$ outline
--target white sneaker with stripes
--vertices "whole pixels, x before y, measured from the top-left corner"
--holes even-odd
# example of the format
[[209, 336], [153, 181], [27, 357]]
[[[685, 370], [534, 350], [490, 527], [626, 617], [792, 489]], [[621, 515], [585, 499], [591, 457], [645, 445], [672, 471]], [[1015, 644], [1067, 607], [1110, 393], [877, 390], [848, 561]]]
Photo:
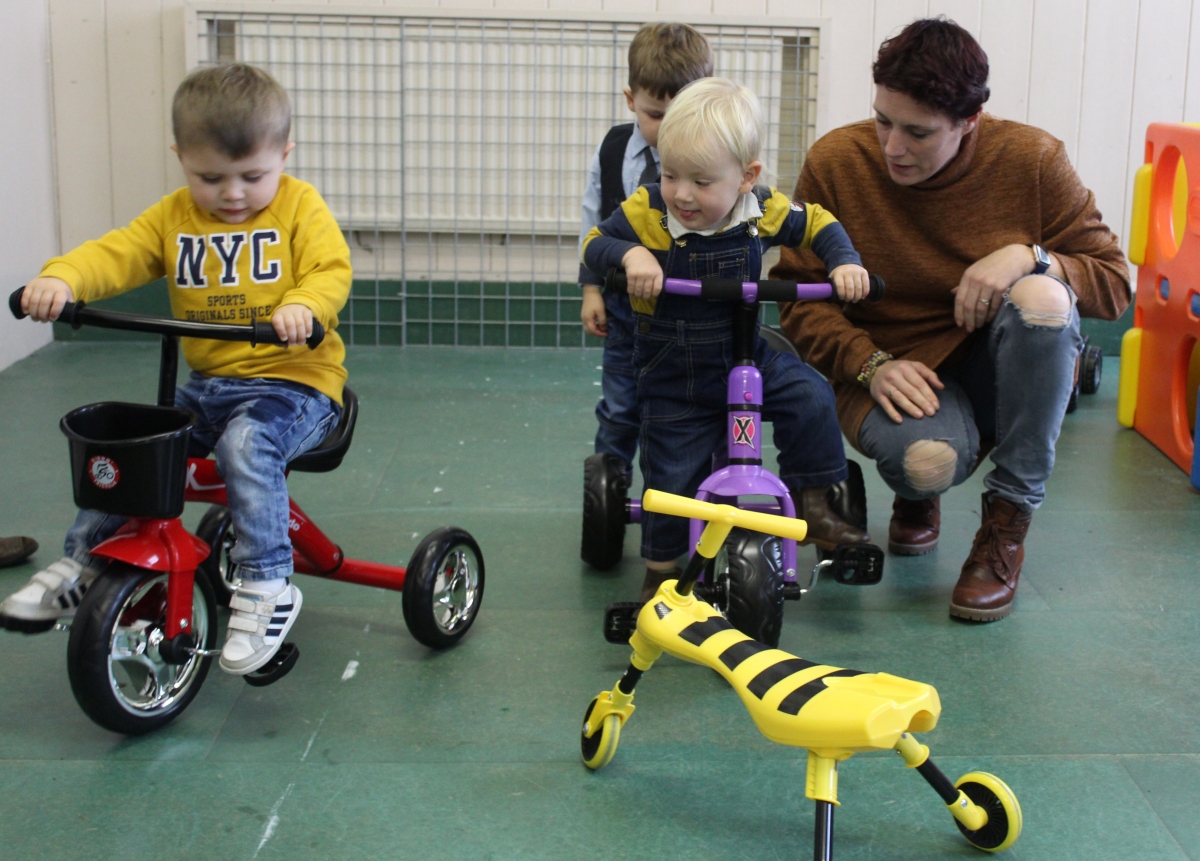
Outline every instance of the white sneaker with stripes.
[[252, 581], [243, 581], [230, 600], [231, 615], [228, 624], [228, 634], [219, 661], [220, 668], [230, 674], [245, 675], [257, 670], [270, 661], [282, 645], [302, 606], [302, 595], [299, 589], [285, 580], [285, 585], [277, 592], [267, 594], [254, 588], [257, 584]]
[[60, 620], [72, 618], [97, 572], [68, 557], [63, 557], [35, 574], [25, 586], [0, 602], [0, 628], [27, 633], [36, 633], [49, 630]]

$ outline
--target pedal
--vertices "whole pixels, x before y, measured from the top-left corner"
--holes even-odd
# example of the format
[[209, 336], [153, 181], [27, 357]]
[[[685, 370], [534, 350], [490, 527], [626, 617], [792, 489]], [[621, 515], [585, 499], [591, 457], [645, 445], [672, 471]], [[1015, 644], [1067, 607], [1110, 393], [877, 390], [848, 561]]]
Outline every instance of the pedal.
[[294, 643], [284, 643], [268, 663], [257, 670], [243, 676], [247, 684], [257, 687], [261, 687], [273, 684], [288, 674], [294, 668], [299, 656], [299, 649]]
[[873, 585], [880, 582], [883, 574], [884, 554], [882, 549], [872, 544], [843, 544], [836, 547], [833, 551], [830, 568], [835, 580], [839, 583], [847, 585]]
[[783, 593], [785, 601], [800, 601], [806, 590], [802, 589], [798, 582], [789, 582], [785, 581], [783, 584]]
[[644, 604], [640, 602], [613, 602], [606, 607], [604, 621], [604, 637], [607, 642], [616, 644], [627, 645], [637, 626], [637, 617]]

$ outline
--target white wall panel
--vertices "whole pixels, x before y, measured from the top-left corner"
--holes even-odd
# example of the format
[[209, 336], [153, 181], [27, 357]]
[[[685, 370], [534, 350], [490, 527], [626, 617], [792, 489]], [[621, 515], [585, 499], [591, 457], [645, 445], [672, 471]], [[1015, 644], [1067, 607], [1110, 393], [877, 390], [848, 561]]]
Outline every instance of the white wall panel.
[[1120, 237], [1127, 236], [1128, 226], [1124, 221], [1125, 183], [1132, 102], [1138, 15], [1138, 4], [1116, 0], [1090, 0], [1086, 31], [1080, 111], [1078, 155], [1075, 166], [1083, 181], [1095, 194], [1099, 208], [1110, 228]]
[[931, 0], [929, 12], [930, 16], [944, 15], [964, 28], [978, 39], [981, 19], [982, 5], [981, 0]]
[[[4, 189], [4, 206], [0, 208], [0, 296], [6, 300], [9, 291], [35, 277], [44, 261], [58, 252], [52, 150], [52, 131], [48, 20], [46, 0], [24, 0], [20, 3], [6, 4], [0, 14], [0, 79], [6, 83], [0, 90], [0, 116], [4, 117], [7, 133], [0, 136], [0, 184]], [[0, 308], [0, 370], [32, 352], [51, 340], [51, 326], [13, 320], [5, 305]]]
[[983, 0], [979, 39], [989, 57], [991, 98], [985, 107], [987, 111], [1003, 118], [1026, 122], [1028, 117], [1028, 96], [1030, 85], [1030, 67], [1034, 0]]
[[1169, 0], [1141, 0], [1137, 30], [1136, 59], [1133, 80], [1133, 100], [1128, 135], [1128, 154], [1125, 176], [1126, 193], [1121, 223], [1122, 233], [1126, 232], [1130, 216], [1133, 175], [1144, 159], [1144, 143], [1146, 126], [1152, 122], [1180, 122], [1183, 118], [1191, 13], [1189, 5]]
[[[870, 0], [822, 0], [822, 16], [832, 20], [827, 43], [822, 45], [822, 54], [829, 56], [829, 104], [826, 116], [830, 129], [870, 117], [872, 79], [870, 69], [877, 47], [874, 41], [874, 3]], [[818, 135], [829, 129], [817, 127]]]
[[906, 26], [914, 21], [929, 16], [929, 0], [876, 0], [872, 41], [873, 51], [872, 59], [882, 41], [897, 34]]
[[1046, 130], [1063, 141], [1073, 164], [1077, 159], [1079, 112], [1084, 46], [1085, 22], [1088, 15], [1088, 0], [1038, 0], [1034, 8], [1027, 121]]

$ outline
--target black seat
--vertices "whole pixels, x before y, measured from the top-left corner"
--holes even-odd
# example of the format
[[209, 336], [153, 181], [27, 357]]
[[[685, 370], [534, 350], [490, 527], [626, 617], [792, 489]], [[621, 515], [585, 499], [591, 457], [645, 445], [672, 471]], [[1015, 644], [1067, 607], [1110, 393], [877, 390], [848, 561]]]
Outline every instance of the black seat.
[[289, 462], [288, 470], [316, 473], [332, 471], [340, 465], [351, 443], [358, 410], [357, 396], [347, 386], [343, 391], [343, 406], [339, 422], [319, 445]]

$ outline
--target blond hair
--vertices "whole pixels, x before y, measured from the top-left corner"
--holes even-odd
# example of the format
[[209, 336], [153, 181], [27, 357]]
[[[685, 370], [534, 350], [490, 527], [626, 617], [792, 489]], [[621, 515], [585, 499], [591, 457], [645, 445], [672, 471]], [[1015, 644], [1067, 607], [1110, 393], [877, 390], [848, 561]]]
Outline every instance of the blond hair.
[[764, 124], [760, 102], [752, 91], [727, 79], [710, 77], [696, 81], [682, 89], [671, 103], [659, 128], [658, 149], [663, 160], [676, 160], [703, 167], [711, 166], [725, 153], [731, 154], [743, 170], [759, 158], [764, 131]]
[[641, 89], [656, 99], [673, 98], [683, 87], [694, 80], [713, 75], [713, 55], [707, 39], [694, 28], [683, 23], [648, 23], [640, 28], [633, 38], [628, 54], [630, 90], [635, 93]]
[[176, 145], [180, 151], [207, 145], [235, 160], [256, 153], [264, 145], [283, 147], [287, 144], [291, 123], [291, 106], [286, 91], [271, 75], [261, 69], [242, 63], [232, 63], [198, 69], [187, 76], [175, 92], [172, 108], [172, 124]]

